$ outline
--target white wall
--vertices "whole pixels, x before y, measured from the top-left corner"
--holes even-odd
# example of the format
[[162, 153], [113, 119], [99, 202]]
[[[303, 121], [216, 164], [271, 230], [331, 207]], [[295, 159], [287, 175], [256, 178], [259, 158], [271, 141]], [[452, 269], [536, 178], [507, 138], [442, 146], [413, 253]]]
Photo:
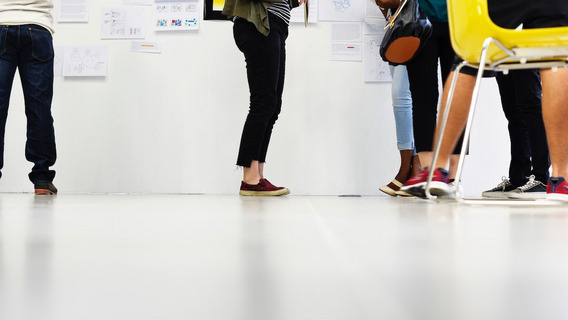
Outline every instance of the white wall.
[[[55, 45], [106, 45], [109, 49], [109, 69], [106, 78], [56, 78], [53, 107], [58, 150], [56, 185], [62, 193], [89, 192], [193, 193], [236, 194], [242, 174], [235, 164], [241, 130], [248, 109], [248, 94], [244, 58], [233, 43], [232, 23], [223, 21], [203, 21], [198, 32], [155, 33], [148, 18], [147, 40], [163, 42], [163, 54], [131, 53], [129, 40], [100, 40], [100, 7], [121, 5], [119, 0], [91, 1], [90, 22], [86, 24], [56, 24]], [[283, 111], [276, 126], [267, 161], [266, 174], [274, 183], [288, 186], [294, 195], [379, 194], [378, 187], [389, 182], [395, 175], [399, 165], [390, 95], [390, 83], [363, 83], [363, 63], [329, 61], [330, 23], [322, 22], [307, 27], [292, 25], [287, 43], [288, 57]], [[464, 180], [466, 195], [478, 196], [481, 191], [493, 186], [507, 173], [509, 154], [507, 131], [494, 79], [485, 80], [471, 147], [471, 156], [467, 159]], [[24, 158], [25, 126], [21, 88], [16, 79], [7, 128], [3, 176], [0, 182], [0, 192], [19, 192], [32, 190], [27, 175], [32, 165]], [[148, 17], [152, 16], [151, 7], [147, 7]]]

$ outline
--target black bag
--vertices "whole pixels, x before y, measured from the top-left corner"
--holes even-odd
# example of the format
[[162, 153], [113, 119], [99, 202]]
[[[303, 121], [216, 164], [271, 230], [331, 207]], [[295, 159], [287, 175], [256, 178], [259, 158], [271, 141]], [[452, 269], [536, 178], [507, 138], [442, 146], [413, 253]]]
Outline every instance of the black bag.
[[419, 7], [418, 0], [405, 0], [390, 18], [388, 23], [385, 29], [387, 30], [381, 43], [380, 50], [380, 54], [384, 61], [389, 62], [394, 65], [405, 64], [412, 60], [423, 46], [432, 33], [432, 25], [424, 13]]

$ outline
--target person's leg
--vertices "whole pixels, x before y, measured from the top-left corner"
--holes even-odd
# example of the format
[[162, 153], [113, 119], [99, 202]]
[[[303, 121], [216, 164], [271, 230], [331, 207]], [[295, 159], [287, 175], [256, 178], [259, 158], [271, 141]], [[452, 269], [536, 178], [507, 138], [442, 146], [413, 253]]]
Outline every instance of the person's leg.
[[32, 25], [20, 26], [20, 59], [19, 70], [25, 101], [25, 109], [27, 120], [27, 131], [26, 154], [27, 160], [35, 164], [28, 178], [35, 184], [53, 182], [55, 171], [48, 169], [55, 164], [56, 154], [55, 136], [51, 108], [53, 92], [53, 68], [54, 54], [52, 37], [50, 32], [42, 27]]
[[542, 94], [541, 79], [538, 70], [531, 69], [529, 70], [521, 70], [511, 71], [514, 78], [516, 89], [517, 87], [516, 104], [518, 105], [527, 128], [530, 153], [532, 164], [532, 170], [526, 176], [533, 174], [536, 180], [546, 184], [549, 178], [550, 158], [544, 123], [542, 113]]
[[4, 143], [5, 129], [11, 92], [14, 78], [17, 67], [17, 49], [16, 27], [0, 26], [0, 171], [3, 167]]
[[[499, 89], [503, 111], [505, 116], [508, 121], [508, 129], [510, 141], [510, 150], [511, 158], [509, 168], [509, 179], [512, 185], [518, 187], [525, 184], [531, 171], [531, 149], [529, 143], [529, 138], [527, 129], [521, 109], [517, 102], [517, 97], [520, 93], [517, 88], [514, 71], [510, 71], [509, 75], [505, 75], [501, 73], [497, 74], [496, 78]], [[518, 89], [523, 89], [520, 86]]]
[[391, 93], [397, 140], [397, 145], [400, 155], [400, 166], [398, 172], [393, 180], [388, 184], [379, 188], [382, 191], [390, 195], [395, 196], [401, 185], [411, 176], [413, 160], [416, 156], [414, 149], [414, 143], [412, 123], [412, 100], [409, 87], [407, 71], [405, 65], [393, 66], [391, 64], [390, 68], [392, 79]]
[[[447, 122], [440, 147], [439, 155], [434, 166], [436, 168], [448, 168], [449, 159], [458, 141], [464, 130], [469, 111], [476, 78], [467, 74], [459, 73], [457, 82]], [[449, 84], [444, 86], [444, 90], [442, 103], [441, 114], [445, 113], [445, 105], [449, 91]], [[435, 142], [438, 138], [439, 132], [439, 124], [435, 134]], [[454, 72], [451, 72], [448, 81], [451, 81]]]
[[288, 35], [288, 26], [278, 18], [270, 16], [271, 34], [277, 38], [278, 42], [278, 47], [277, 51], [278, 56], [276, 61], [278, 68], [276, 78], [276, 98], [274, 110], [270, 118], [265, 132], [260, 151], [259, 162], [264, 163], [266, 162], [266, 157], [273, 129], [276, 122], [281, 111], [282, 105], [282, 97], [284, 88], [285, 78], [286, 52], [286, 48], [285, 46]]
[[568, 104], [568, 90], [565, 89], [568, 82], [568, 69], [560, 68], [557, 70], [541, 70], [542, 85], [543, 93], [542, 101], [543, 117], [546, 129], [552, 166], [552, 176], [568, 178], [568, 125], [568, 112], [565, 111]]
[[237, 163], [244, 168], [243, 179], [249, 184], [258, 184], [261, 177], [258, 171], [258, 164], [253, 164], [253, 161], [259, 162], [267, 129], [277, 107], [277, 86], [280, 64], [279, 39], [272, 33], [267, 37], [258, 32], [254, 25], [243, 19], [236, 19], [234, 26], [234, 35], [236, 44], [245, 56], [250, 94], [250, 101], [249, 112], [243, 128]]
[[418, 54], [407, 66], [408, 75], [412, 104], [412, 125], [416, 151], [418, 152], [420, 163], [425, 166], [429, 166], [431, 162], [432, 138], [435, 129], [437, 113], [438, 94], [438, 36], [437, 29], [434, 25], [433, 34]]

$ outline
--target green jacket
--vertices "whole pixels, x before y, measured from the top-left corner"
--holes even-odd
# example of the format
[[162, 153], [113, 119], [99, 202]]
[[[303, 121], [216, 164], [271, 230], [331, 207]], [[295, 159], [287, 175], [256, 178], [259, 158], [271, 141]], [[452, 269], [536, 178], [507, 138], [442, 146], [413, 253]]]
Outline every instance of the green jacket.
[[[222, 13], [232, 19], [234, 17], [240, 17], [254, 24], [260, 33], [266, 36], [268, 36], [270, 29], [268, 18], [267, 9], [271, 3], [279, 3], [283, 0], [226, 0]], [[299, 0], [288, 0], [290, 7], [294, 8], [299, 6]]]

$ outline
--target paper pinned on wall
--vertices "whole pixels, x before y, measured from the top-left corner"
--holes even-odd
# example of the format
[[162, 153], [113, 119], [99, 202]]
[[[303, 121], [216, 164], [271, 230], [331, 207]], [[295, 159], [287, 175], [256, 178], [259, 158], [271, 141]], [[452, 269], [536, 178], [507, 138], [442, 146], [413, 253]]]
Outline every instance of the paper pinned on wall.
[[320, 21], [346, 21], [344, 22], [362, 21], [364, 20], [365, 12], [365, 1], [361, 0], [319, 0], [319, 10], [318, 17]]
[[331, 41], [330, 60], [335, 61], [362, 61], [363, 55], [363, 23], [356, 22], [352, 23], [344, 22], [346, 23], [334, 23], [331, 25], [332, 31], [331, 33], [332, 37]]
[[89, 0], [60, 0], [58, 6], [58, 22], [88, 22]]
[[107, 72], [108, 56], [107, 47], [103, 46], [70, 46], [64, 48], [62, 71], [62, 75], [65, 77], [81, 77], [106, 76]]
[[54, 47], [54, 76], [57, 77], [61, 77], [63, 73], [63, 59], [65, 47], [56, 45]]
[[108, 7], [102, 9], [102, 20], [101, 39], [141, 39], [145, 38], [146, 12], [144, 7]]
[[199, 18], [202, 14], [199, 8], [199, 2], [196, 0], [185, 0], [174, 2], [170, 1], [156, 0], [155, 11], [155, 31], [176, 31], [199, 30]]
[[392, 81], [388, 63], [384, 62], [380, 56], [379, 52], [382, 36], [372, 35], [366, 35], [364, 42], [364, 80], [366, 82], [388, 82]]
[[161, 42], [139, 41], [132, 41], [131, 46], [131, 50], [132, 52], [153, 53], [161, 53]]

